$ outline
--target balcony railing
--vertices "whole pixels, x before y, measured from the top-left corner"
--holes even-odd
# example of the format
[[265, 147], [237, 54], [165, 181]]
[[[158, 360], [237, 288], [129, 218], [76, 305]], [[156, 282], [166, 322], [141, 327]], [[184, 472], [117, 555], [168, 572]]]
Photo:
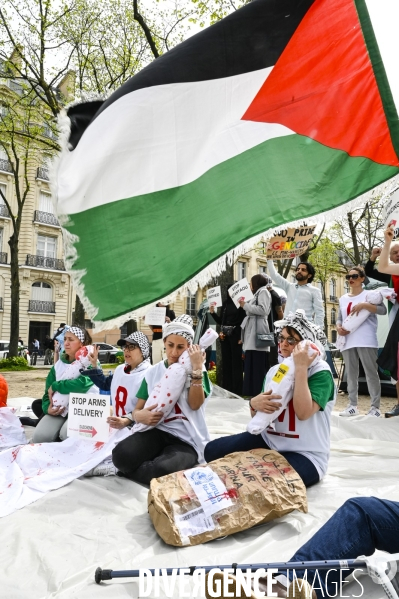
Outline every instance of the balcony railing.
[[49, 170], [43, 167], [38, 167], [37, 170], [37, 174], [36, 178], [39, 179], [46, 181], [49, 181]]
[[28, 254], [26, 258], [26, 266], [52, 269], [59, 270], [65, 270], [64, 262], [62, 259], [58, 259], [54, 258], [35, 255], [30, 255]]
[[53, 225], [55, 226], [59, 226], [59, 222], [54, 214], [37, 210], [36, 210], [34, 214], [34, 222], [39, 222], [45, 224]]
[[38, 300], [30, 300], [29, 302], [29, 306], [28, 311], [31, 312], [55, 313], [55, 302]]
[[0, 158], [0, 171], [11, 173], [12, 173], [12, 167], [11, 162], [7, 159]]
[[[9, 218], [10, 218], [9, 210], [5, 204], [0, 203], [0, 217]], [[1, 199], [0, 202], [2, 199], [1, 197]]]
[[338, 301], [339, 301], [337, 296], [333, 295], [330, 295], [330, 300], [331, 302], [335, 302], [338, 303]]
[[8, 254], [5, 252], [0, 252], [0, 264], [7, 264], [7, 260]]

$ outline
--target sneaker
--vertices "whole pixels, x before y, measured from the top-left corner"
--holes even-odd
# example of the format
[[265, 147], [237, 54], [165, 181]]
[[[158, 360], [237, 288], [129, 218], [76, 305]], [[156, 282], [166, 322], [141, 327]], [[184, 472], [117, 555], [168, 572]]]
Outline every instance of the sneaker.
[[367, 416], [380, 417], [381, 415], [381, 413], [379, 409], [374, 407], [371, 407], [367, 414], [366, 414]]
[[116, 467], [111, 463], [100, 463], [99, 465], [89, 471], [84, 475], [85, 477], [100, 476], [106, 476], [104, 477], [116, 475], [117, 471]]
[[343, 411], [339, 413], [339, 416], [348, 417], [359, 415], [359, 410], [358, 412], [357, 406], [348, 405]]
[[389, 418], [397, 416], [399, 416], [399, 404], [396, 404], [392, 409], [392, 410], [386, 413], [385, 414], [385, 418]]

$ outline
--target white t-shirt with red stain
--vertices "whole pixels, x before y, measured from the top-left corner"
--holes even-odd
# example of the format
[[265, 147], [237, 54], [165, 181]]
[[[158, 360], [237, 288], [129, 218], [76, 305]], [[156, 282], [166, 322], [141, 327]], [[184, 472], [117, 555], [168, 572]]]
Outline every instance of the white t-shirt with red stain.
[[[343, 351], [356, 347], [365, 347], [378, 348], [377, 331], [378, 323], [376, 314], [370, 313], [365, 321], [354, 331], [345, 336], [345, 346]], [[343, 321], [349, 314], [353, 307], [359, 303], [366, 302], [367, 290], [363, 290], [360, 294], [353, 296], [346, 294], [339, 299], [340, 314]]]
[[[261, 433], [264, 440], [270, 448], [280, 452], [293, 452], [301, 454], [308, 458], [315, 466], [321, 479], [325, 474], [327, 469], [330, 451], [330, 421], [331, 413], [335, 404], [336, 391], [331, 371], [327, 363], [322, 360], [315, 365], [311, 365], [308, 371], [308, 384], [313, 400], [320, 405], [320, 410], [306, 420], [299, 420], [295, 413], [292, 398], [287, 407], [273, 423], [274, 429], [270, 427]], [[276, 365], [268, 371], [264, 385], [265, 390], [269, 389], [268, 384], [280, 365]]]
[[[125, 364], [123, 364], [118, 366], [115, 370], [111, 384], [111, 401], [114, 413], [115, 416], [122, 417], [127, 414], [131, 414], [136, 407], [137, 399], [136, 395], [139, 388], [145, 375], [147, 370], [143, 368], [137, 371], [133, 370], [129, 373], [124, 373]], [[148, 367], [152, 366], [148, 361]]]

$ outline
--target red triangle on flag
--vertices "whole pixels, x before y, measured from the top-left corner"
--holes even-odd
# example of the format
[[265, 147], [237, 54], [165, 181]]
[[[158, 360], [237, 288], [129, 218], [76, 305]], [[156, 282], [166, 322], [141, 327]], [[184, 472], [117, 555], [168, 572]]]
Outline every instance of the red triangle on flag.
[[382, 164], [398, 166], [399, 161], [393, 146], [379, 91], [356, 9], [354, 0], [316, 0], [303, 19], [273, 69], [242, 118], [244, 120], [282, 124], [297, 133], [311, 138], [329, 147], [345, 151], [351, 156], [363, 156]]

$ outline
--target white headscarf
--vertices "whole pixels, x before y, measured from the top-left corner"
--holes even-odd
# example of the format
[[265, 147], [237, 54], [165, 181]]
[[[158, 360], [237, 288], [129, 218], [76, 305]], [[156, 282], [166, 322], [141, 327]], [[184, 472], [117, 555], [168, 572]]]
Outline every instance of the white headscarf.
[[167, 323], [163, 324], [163, 330], [162, 337], [164, 341], [168, 335], [172, 334], [179, 335], [186, 339], [190, 345], [193, 341], [194, 335], [194, 331], [192, 327], [193, 321], [191, 317], [187, 314], [183, 314], [175, 319], [174, 321]]

